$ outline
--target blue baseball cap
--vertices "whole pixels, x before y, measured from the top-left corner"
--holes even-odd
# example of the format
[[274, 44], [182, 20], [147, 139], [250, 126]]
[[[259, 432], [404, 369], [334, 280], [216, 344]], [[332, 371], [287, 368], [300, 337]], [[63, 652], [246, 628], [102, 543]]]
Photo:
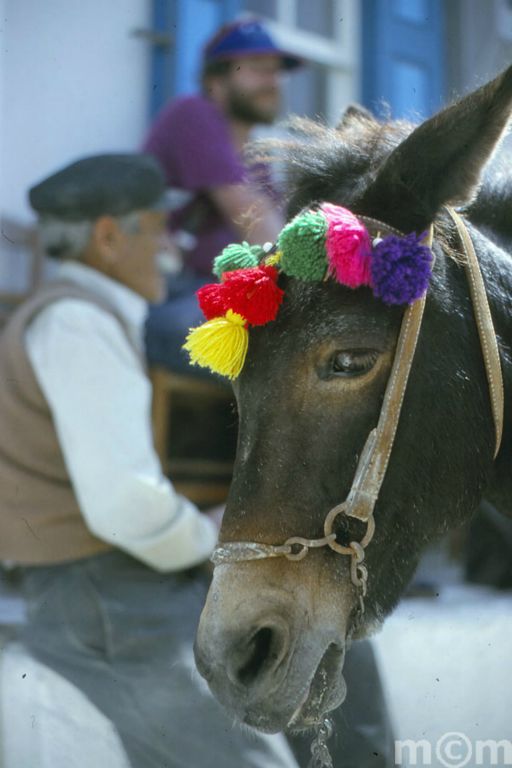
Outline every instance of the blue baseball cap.
[[203, 53], [203, 60], [204, 64], [249, 56], [266, 55], [275, 55], [281, 58], [283, 68], [289, 70], [297, 68], [305, 63], [301, 58], [279, 48], [258, 18], [246, 18], [223, 26], [205, 46]]

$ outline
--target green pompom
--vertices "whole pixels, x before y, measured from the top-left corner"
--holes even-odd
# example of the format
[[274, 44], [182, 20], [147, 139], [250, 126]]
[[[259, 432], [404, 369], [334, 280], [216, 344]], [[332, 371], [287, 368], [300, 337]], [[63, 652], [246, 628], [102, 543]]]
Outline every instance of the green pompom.
[[278, 243], [282, 256], [280, 264], [282, 271], [288, 275], [302, 280], [319, 281], [323, 279], [327, 268], [326, 237], [328, 223], [324, 215], [319, 212], [309, 211], [296, 217], [280, 232]]
[[220, 279], [224, 272], [258, 266], [259, 261], [264, 252], [261, 246], [257, 245], [250, 246], [247, 242], [231, 244], [224, 248], [221, 254], [214, 259], [213, 266], [213, 273]]

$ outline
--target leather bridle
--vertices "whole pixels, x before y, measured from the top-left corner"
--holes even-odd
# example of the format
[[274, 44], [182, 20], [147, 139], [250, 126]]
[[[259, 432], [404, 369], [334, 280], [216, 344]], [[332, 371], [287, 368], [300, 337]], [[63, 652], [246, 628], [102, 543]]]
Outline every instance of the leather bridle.
[[[211, 560], [216, 565], [283, 556], [292, 561], [302, 560], [311, 548], [328, 547], [337, 553], [351, 557], [351, 580], [358, 591], [360, 616], [364, 611], [364, 600], [367, 590], [368, 571], [364, 564], [365, 550], [372, 539], [375, 531], [374, 509], [388, 465], [397, 429], [405, 393], [421, 327], [426, 299], [425, 295], [406, 308], [402, 321], [393, 362], [377, 426], [369, 434], [358, 463], [352, 485], [346, 500], [331, 509], [324, 520], [324, 536], [316, 540], [293, 535], [280, 545], [271, 545], [254, 542], [231, 542], [220, 544], [213, 552]], [[486, 371], [495, 430], [494, 459], [500, 448], [503, 426], [504, 399], [502, 374], [498, 346], [484, 283], [472, 241], [464, 221], [453, 208], [446, 208], [458, 231], [464, 254], [464, 262]], [[338, 543], [333, 528], [336, 518], [341, 515], [357, 519], [367, 527], [361, 541], [352, 541], [347, 545]], [[364, 224], [390, 231], [390, 227], [377, 221], [360, 216]], [[427, 236], [426, 243], [432, 249], [433, 224]]]

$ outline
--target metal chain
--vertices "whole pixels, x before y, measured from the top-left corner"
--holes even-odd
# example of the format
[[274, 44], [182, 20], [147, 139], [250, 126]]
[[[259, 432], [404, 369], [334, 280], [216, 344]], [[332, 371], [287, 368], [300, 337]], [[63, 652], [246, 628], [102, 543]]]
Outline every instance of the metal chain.
[[363, 563], [365, 556], [365, 548], [361, 543], [355, 542], [351, 542], [349, 546], [351, 551], [351, 560], [350, 567], [351, 581], [357, 590], [358, 602], [358, 611], [357, 620], [360, 621], [364, 615], [365, 609], [364, 600], [367, 594], [368, 573], [368, 569]]
[[371, 515], [366, 522], [367, 530], [360, 542], [352, 541], [347, 545], [341, 545], [336, 542], [336, 534], [332, 529], [336, 517], [346, 513], [346, 502], [332, 509], [327, 516], [324, 526], [325, 537], [317, 539], [310, 539], [298, 536], [289, 537], [283, 545], [269, 545], [252, 542], [230, 542], [217, 546], [210, 558], [215, 565], [283, 556], [292, 561], [300, 561], [306, 556], [311, 548], [319, 548], [327, 546], [339, 554], [351, 556], [350, 570], [351, 580], [358, 592], [358, 619], [362, 618], [365, 609], [364, 602], [367, 592], [368, 573], [367, 568], [363, 563], [365, 556], [365, 550], [372, 539], [375, 531], [375, 520]]
[[334, 764], [326, 743], [328, 739], [332, 736], [333, 730], [333, 724], [329, 717], [325, 717], [321, 723], [317, 727], [316, 735], [311, 744], [311, 758], [307, 768], [334, 768]]

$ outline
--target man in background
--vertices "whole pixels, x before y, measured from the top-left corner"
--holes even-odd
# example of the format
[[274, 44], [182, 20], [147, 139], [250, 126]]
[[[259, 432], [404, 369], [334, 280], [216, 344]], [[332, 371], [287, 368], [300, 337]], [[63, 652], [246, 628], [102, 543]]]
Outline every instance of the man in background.
[[176, 99], [163, 110], [151, 128], [144, 144], [144, 150], [157, 157], [165, 171], [167, 185], [174, 191], [181, 207], [171, 217], [170, 228], [183, 256], [184, 270], [170, 281], [167, 302], [150, 310], [147, 328], [147, 352], [150, 363], [164, 365], [175, 371], [197, 374], [189, 365], [181, 347], [188, 329], [203, 321], [194, 294], [196, 289], [210, 280], [213, 260], [228, 243], [245, 240], [254, 245], [275, 240], [284, 223], [277, 196], [272, 187], [267, 169], [261, 166], [248, 168], [242, 158], [242, 150], [256, 124], [273, 124], [279, 111], [282, 73], [300, 67], [301, 61], [276, 45], [260, 21], [250, 18], [223, 26], [204, 48], [201, 77], [201, 94]]

